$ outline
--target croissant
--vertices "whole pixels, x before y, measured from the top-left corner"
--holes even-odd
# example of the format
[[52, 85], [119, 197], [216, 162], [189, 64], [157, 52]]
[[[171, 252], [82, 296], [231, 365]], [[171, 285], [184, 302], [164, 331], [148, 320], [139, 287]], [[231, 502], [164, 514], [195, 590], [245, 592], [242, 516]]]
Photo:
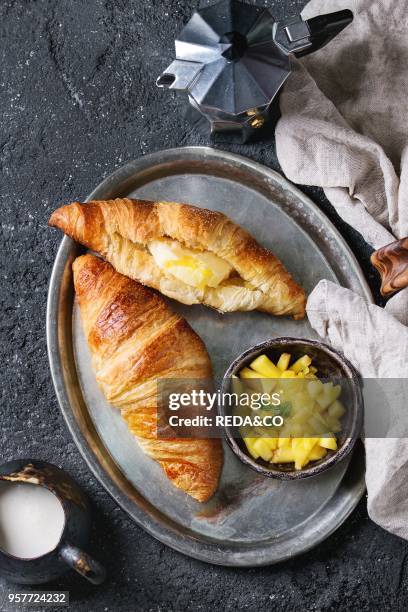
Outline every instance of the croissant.
[[92, 255], [83, 255], [73, 262], [74, 284], [86, 338], [92, 354], [92, 363], [98, 383], [108, 401], [121, 410], [121, 415], [147, 455], [159, 462], [171, 482], [194, 498], [201, 502], [208, 500], [216, 490], [222, 465], [222, 449], [220, 439], [161, 439], [157, 437], [157, 379], [209, 379], [212, 375], [210, 360], [203, 342], [182, 317], [172, 312], [162, 297], [140, 284], [116, 272], [111, 265]]
[[252, 236], [221, 213], [183, 204], [125, 199], [93, 201], [86, 204], [76, 202], [58, 209], [51, 216], [49, 224], [61, 229], [68, 235], [101, 255], [114, 266], [117, 271], [148, 286], [155, 288], [165, 295], [188, 305], [201, 303], [223, 312], [259, 310], [276, 315], [292, 315], [296, 319], [303, 318], [305, 313], [305, 292], [293, 279], [279, 260], [268, 250], [260, 246]]

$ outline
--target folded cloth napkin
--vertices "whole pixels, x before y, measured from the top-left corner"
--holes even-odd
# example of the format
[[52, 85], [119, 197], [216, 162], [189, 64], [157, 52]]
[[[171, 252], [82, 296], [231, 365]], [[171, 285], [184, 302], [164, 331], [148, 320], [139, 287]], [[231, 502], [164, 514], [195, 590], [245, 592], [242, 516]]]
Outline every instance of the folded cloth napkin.
[[[308, 316], [312, 326], [324, 340], [343, 352], [348, 359], [355, 365], [365, 378], [396, 379], [407, 377], [408, 352], [408, 328], [383, 309], [367, 302], [360, 296], [331, 282], [322, 280], [309, 297], [307, 308]], [[371, 518], [378, 524], [395, 534], [408, 539], [408, 438], [400, 437], [407, 434], [407, 426], [408, 416], [404, 408], [408, 403], [406, 399], [391, 397], [391, 401], [384, 403], [390, 413], [389, 428], [385, 439], [365, 438], [366, 456], [366, 480], [368, 496], [368, 511]], [[385, 396], [390, 399], [390, 392], [395, 385], [389, 384], [390, 389], [385, 389]], [[373, 408], [367, 400], [366, 393], [366, 412]], [[402, 385], [406, 397], [406, 385]], [[365, 386], [369, 388], [370, 384], [367, 380]]]
[[[282, 116], [276, 128], [276, 144], [279, 161], [285, 174], [296, 183], [321, 186], [341, 217], [361, 233], [375, 249], [408, 235], [408, 122], [406, 116], [408, 93], [408, 31], [407, 2], [402, 0], [311, 0], [302, 14], [306, 18], [350, 7], [354, 14], [354, 22], [323, 49], [296, 62], [294, 71], [288, 80], [280, 99]], [[341, 350], [367, 378], [408, 378], [408, 287], [388, 301], [385, 309], [368, 304], [360, 297], [327, 281], [321, 281], [309, 297], [307, 311], [312, 326], [325, 339]], [[391, 423], [387, 439], [366, 439], [368, 510], [371, 518], [389, 531], [408, 539], [408, 439], [400, 438]]]

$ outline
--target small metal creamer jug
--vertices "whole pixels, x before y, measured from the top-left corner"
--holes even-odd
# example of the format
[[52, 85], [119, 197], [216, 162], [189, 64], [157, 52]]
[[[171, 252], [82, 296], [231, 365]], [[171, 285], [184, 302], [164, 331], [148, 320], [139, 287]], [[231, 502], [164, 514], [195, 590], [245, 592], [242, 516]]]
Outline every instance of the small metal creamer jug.
[[0, 575], [10, 581], [21, 584], [39, 584], [51, 581], [59, 577], [71, 568], [94, 584], [100, 584], [105, 578], [105, 568], [81, 549], [88, 543], [91, 523], [89, 505], [85, 495], [72, 478], [65, 472], [56, 466], [46, 462], [27, 459], [13, 461], [0, 465], [0, 481], [19, 484], [25, 483], [46, 488], [57, 497], [62, 506], [64, 514], [64, 526], [58, 543], [54, 549], [38, 557], [32, 558], [22, 558], [13, 555], [4, 550], [0, 549]]

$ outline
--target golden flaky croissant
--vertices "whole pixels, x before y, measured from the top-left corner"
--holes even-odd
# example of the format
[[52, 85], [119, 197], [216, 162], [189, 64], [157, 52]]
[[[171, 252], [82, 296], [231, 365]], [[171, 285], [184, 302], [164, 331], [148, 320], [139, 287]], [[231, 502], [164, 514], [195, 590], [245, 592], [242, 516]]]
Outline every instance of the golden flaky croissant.
[[292, 315], [296, 320], [305, 316], [305, 294], [302, 288], [296, 283], [280, 261], [268, 250], [260, 246], [252, 236], [221, 213], [183, 204], [125, 199], [93, 201], [86, 204], [76, 202], [58, 209], [51, 216], [49, 224], [61, 229], [72, 238], [102, 255], [120, 273], [158, 290], [165, 295], [188, 305], [202, 303], [223, 312], [259, 310], [276, 315]]
[[160, 295], [116, 272], [111, 265], [92, 255], [85, 255], [76, 259], [73, 265], [75, 289], [85, 333], [92, 355], [92, 362], [98, 383], [109, 402], [117, 407], [146, 454], [159, 462], [171, 482], [194, 498], [202, 502], [208, 500], [216, 490], [222, 465], [222, 449], [220, 439], [161, 439], [157, 437], [157, 379], [209, 379], [212, 375], [210, 360], [203, 342], [182, 317], [172, 312]]

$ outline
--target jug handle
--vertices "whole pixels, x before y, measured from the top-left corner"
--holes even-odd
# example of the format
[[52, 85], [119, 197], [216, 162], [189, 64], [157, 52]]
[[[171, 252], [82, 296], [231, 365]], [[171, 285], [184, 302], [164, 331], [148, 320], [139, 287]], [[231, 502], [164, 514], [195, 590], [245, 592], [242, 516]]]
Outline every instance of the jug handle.
[[101, 564], [79, 548], [68, 543], [64, 543], [59, 552], [60, 556], [64, 562], [82, 576], [95, 585], [101, 584], [105, 580], [106, 574], [106, 570]]
[[314, 17], [304, 21], [300, 16], [294, 17], [285, 22], [276, 22], [273, 26], [273, 38], [278, 47], [287, 55], [292, 54], [298, 57], [302, 57], [323, 47], [353, 21], [353, 13], [348, 8], [340, 11]]

